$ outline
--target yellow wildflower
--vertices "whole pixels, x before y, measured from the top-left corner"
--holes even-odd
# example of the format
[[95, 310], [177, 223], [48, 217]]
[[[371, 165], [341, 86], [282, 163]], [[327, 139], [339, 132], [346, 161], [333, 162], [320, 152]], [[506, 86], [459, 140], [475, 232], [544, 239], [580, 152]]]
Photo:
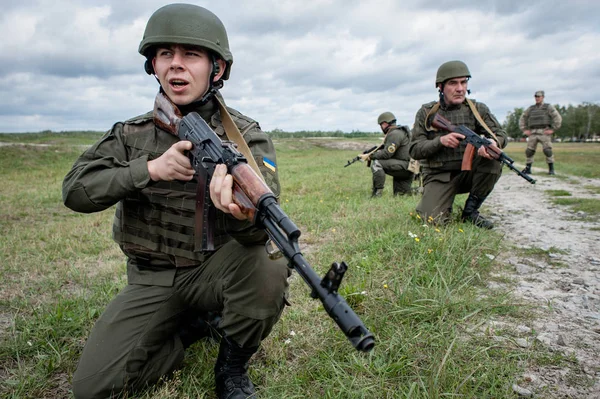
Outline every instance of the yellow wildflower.
[[415, 237], [415, 241], [418, 242], [420, 241], [419, 237]]
[[428, 253], [430, 254], [434, 251], [432, 249], [428, 249]]
[[458, 231], [462, 233], [464, 233], [464, 230], [461, 228], [459, 228]]
[[383, 286], [384, 289], [387, 289], [388, 287], [387, 283], [386, 285], [385, 283]]

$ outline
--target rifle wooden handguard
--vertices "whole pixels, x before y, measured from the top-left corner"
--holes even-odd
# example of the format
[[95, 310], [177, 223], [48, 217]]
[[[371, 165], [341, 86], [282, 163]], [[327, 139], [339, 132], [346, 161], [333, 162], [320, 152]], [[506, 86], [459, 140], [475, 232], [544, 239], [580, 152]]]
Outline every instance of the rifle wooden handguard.
[[248, 163], [239, 163], [231, 168], [229, 172], [232, 176], [234, 181], [233, 186], [233, 202], [239, 206], [241, 211], [249, 220], [254, 222], [259, 201], [265, 194], [273, 193], [266, 184], [256, 173]]

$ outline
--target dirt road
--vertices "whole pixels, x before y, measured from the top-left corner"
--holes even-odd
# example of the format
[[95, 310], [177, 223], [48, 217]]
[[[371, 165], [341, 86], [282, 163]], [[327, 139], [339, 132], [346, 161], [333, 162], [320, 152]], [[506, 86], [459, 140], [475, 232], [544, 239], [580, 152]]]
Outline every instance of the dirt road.
[[[499, 320], [492, 323], [492, 327], [499, 331], [509, 328], [515, 332], [511, 340], [525, 350], [534, 350], [542, 346], [547, 348], [554, 354], [552, 365], [542, 366], [529, 365], [528, 372], [515, 382], [514, 390], [524, 397], [595, 399], [600, 398], [600, 221], [598, 217], [575, 211], [565, 205], [554, 205], [549, 190], [564, 190], [572, 194], [569, 198], [600, 198], [600, 180], [560, 176], [548, 176], [545, 169], [534, 169], [533, 177], [537, 179], [537, 184], [531, 185], [506, 168], [500, 181], [486, 202], [487, 212], [496, 223], [497, 227], [515, 247], [499, 259], [509, 265], [508, 275], [515, 285], [515, 294], [525, 303], [533, 304], [539, 311], [539, 317], [517, 323]], [[507, 288], [501, 283], [492, 283], [490, 287]]]

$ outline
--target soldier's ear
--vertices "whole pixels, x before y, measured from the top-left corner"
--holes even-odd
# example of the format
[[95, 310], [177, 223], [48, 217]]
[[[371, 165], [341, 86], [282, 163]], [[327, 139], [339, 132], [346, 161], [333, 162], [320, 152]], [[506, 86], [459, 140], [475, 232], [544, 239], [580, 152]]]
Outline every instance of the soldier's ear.
[[227, 65], [225, 61], [219, 58], [217, 58], [214, 63], [215, 69], [214, 71], [215, 75], [213, 81], [216, 82], [222, 77], [225, 72]]

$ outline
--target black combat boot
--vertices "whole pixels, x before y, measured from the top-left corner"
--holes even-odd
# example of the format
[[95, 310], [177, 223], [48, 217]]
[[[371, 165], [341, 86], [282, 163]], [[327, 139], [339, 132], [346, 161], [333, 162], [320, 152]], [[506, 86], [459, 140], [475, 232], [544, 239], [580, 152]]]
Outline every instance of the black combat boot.
[[221, 314], [217, 312], [201, 312], [203, 313], [190, 312], [190, 314], [185, 317], [179, 329], [178, 334], [184, 347], [187, 348], [199, 340], [206, 337], [216, 340], [220, 339], [221, 332], [218, 326], [221, 319]]
[[223, 337], [221, 340], [220, 348], [215, 368], [216, 393], [219, 399], [240, 399], [255, 398], [255, 389], [247, 374], [248, 364], [249, 360], [258, 349], [258, 347], [242, 348], [236, 343], [230, 339]]
[[522, 173], [526, 174], [530, 174], [532, 173], [531, 168], [532, 164], [531, 163], [527, 163], [525, 168], [522, 171]]
[[555, 175], [554, 165], [553, 163], [549, 163], [548, 165], [549, 169], [548, 174], [551, 175]]
[[373, 188], [371, 198], [373, 198], [382, 197], [383, 191], [383, 189], [379, 189]]
[[473, 194], [470, 194], [465, 203], [464, 209], [462, 213], [462, 220], [470, 222], [479, 227], [487, 229], [493, 229], [493, 223], [484, 218], [480, 215], [478, 210], [486, 198], [481, 198]]

